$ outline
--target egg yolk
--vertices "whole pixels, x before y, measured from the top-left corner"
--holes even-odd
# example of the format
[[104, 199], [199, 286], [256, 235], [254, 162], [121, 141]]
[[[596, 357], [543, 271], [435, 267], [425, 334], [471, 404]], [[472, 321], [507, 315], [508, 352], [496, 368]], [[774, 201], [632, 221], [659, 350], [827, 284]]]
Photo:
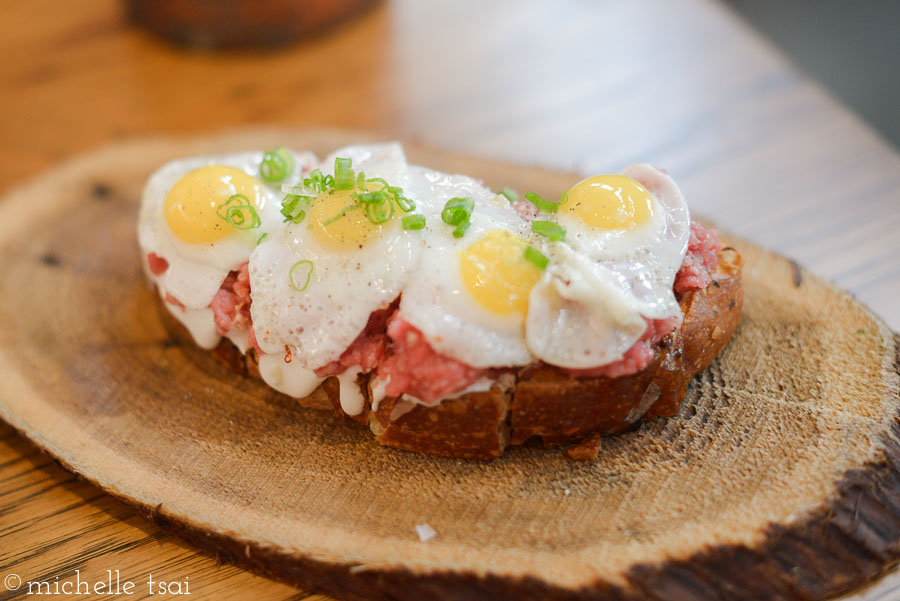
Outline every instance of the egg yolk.
[[217, 214], [217, 208], [235, 194], [243, 194], [255, 208], [259, 208], [261, 193], [261, 184], [257, 179], [234, 167], [216, 165], [201, 168], [191, 171], [178, 180], [169, 192], [165, 200], [164, 209], [165, 218], [169, 228], [178, 239], [188, 243], [202, 244], [216, 242], [236, 231], [230, 224]]
[[[362, 249], [369, 240], [381, 234], [384, 228], [390, 225], [398, 211], [395, 205], [392, 217], [384, 223], [378, 224], [369, 219], [363, 207], [350, 208], [358, 203], [352, 196], [358, 190], [330, 190], [321, 194], [313, 201], [308, 214], [310, 226], [316, 239], [325, 247], [340, 250]], [[369, 182], [367, 186], [370, 193], [379, 190], [382, 186]]]
[[589, 226], [606, 230], [619, 229], [629, 229], [641, 225], [651, 219], [654, 213], [653, 198], [649, 191], [637, 181], [622, 175], [598, 175], [583, 180], [568, 190], [568, 199], [561, 209], [576, 216]]
[[460, 252], [459, 259], [461, 277], [472, 297], [483, 307], [492, 312], [500, 314], [520, 313], [524, 316], [527, 310], [530, 291], [541, 276], [541, 272], [532, 264], [524, 259], [524, 252], [527, 245], [526, 241], [509, 231], [497, 229], [487, 232], [483, 237]]

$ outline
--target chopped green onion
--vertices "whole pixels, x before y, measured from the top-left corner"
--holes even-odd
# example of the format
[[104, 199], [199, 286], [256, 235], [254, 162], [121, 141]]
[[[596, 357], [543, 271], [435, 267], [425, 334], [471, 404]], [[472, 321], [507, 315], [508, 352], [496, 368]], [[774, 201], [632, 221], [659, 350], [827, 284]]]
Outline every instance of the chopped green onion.
[[334, 179], [331, 175], [324, 175], [320, 169], [314, 169], [307, 177], [303, 179], [303, 185], [314, 190], [319, 193], [321, 193], [333, 187]]
[[352, 159], [348, 158], [336, 158], [334, 169], [334, 188], [338, 190], [348, 190], [353, 188], [355, 176], [352, 167]]
[[262, 223], [255, 208], [251, 205], [249, 200], [245, 195], [239, 194], [234, 194], [227, 201], [218, 206], [216, 211], [218, 216], [227, 222], [233, 227], [240, 230], [246, 230], [258, 227]]
[[291, 266], [289, 273], [290, 287], [299, 292], [305, 291], [309, 285], [314, 269], [314, 264], [309, 260], [300, 260]]
[[546, 200], [538, 194], [529, 191], [525, 196], [526, 200], [533, 204], [540, 212], [551, 213], [557, 212], [558, 208], [558, 204]]
[[284, 222], [290, 221], [296, 224], [301, 223], [305, 218], [308, 209], [314, 197], [294, 194], [288, 194], [282, 201], [282, 205], [281, 214], [285, 217]]
[[231, 196], [223, 203], [217, 207], [217, 214], [223, 219], [227, 219], [225, 214], [230, 207], [250, 206], [250, 201], [244, 194], [235, 194]]
[[394, 207], [392, 202], [389, 200], [385, 202], [373, 202], [365, 205], [365, 212], [367, 217], [371, 223], [378, 225], [385, 223], [393, 217], [394, 213]]
[[420, 214], [405, 215], [401, 220], [401, 225], [404, 230], [420, 230], [424, 229], [426, 222], [425, 217]]
[[388, 187], [388, 191], [392, 194], [399, 207], [405, 212], [408, 213], [416, 209], [416, 203], [411, 199], [405, 196], [401, 188], [397, 187]]
[[391, 196], [383, 190], [378, 190], [373, 192], [361, 191], [353, 194], [353, 198], [364, 204], [380, 204], [392, 202]]
[[243, 206], [241, 207], [230, 207], [227, 211], [227, 215], [226, 220], [235, 228], [241, 230], [245, 230], [257, 228], [261, 223], [260, 219], [255, 209], [251, 206]]
[[265, 153], [260, 166], [260, 175], [262, 179], [270, 183], [282, 181], [294, 170], [294, 161], [292, 153], [287, 149], [283, 147], [279, 147], [274, 150]]
[[471, 215], [474, 209], [474, 200], [468, 197], [456, 197], [450, 199], [446, 204], [441, 214], [442, 220], [447, 224], [456, 227], [453, 231], [453, 236], [459, 238], [463, 236], [469, 227]]
[[[356, 189], [351, 196], [355, 203], [346, 207], [323, 223], [325, 227], [346, 215], [347, 211], [362, 207], [367, 218], [372, 224], [382, 224], [393, 218], [395, 212], [394, 203], [407, 213], [417, 208], [415, 202], [403, 195], [402, 188], [390, 186], [383, 178], [374, 178], [366, 179], [363, 172], [354, 175], [351, 158], [335, 158], [335, 177], [329, 182], [330, 176], [322, 176], [318, 170], [312, 172], [310, 177], [303, 182], [307, 187], [322, 191], [329, 189], [340, 190], [349, 190]], [[286, 217], [291, 216], [302, 221], [303, 217], [297, 211], [306, 210], [314, 198], [309, 197], [308, 201], [295, 203], [291, 201], [282, 212]], [[368, 184], [379, 184], [379, 188], [372, 191]], [[302, 189], [294, 188], [293, 191], [302, 192]]]
[[461, 238], [465, 233], [471, 225], [471, 221], [467, 220], [460, 224], [454, 229], [452, 233], [453, 237], [457, 238]]
[[549, 258], [530, 245], [525, 248], [524, 254], [524, 258], [542, 271], [546, 268], [549, 263]]
[[499, 191], [499, 194], [505, 197], [509, 202], [514, 203], [519, 201], [520, 199], [519, 195], [516, 190], [506, 187]]
[[552, 241], [561, 241], [565, 239], [566, 231], [563, 227], [551, 221], [536, 220], [531, 223], [531, 230], [532, 232], [548, 238]]
[[257, 245], [258, 245], [269, 235], [266, 233], [264, 233], [257, 239], [256, 244]]
[[339, 212], [335, 215], [322, 223], [325, 228], [344, 216], [348, 211], [353, 210], [359, 207], [359, 202], [345, 207]]
[[382, 188], [385, 192], [389, 191], [389, 186], [387, 182], [382, 178], [375, 177], [377, 178], [371, 178], [364, 180], [366, 184], [367, 183], [376, 183], [381, 184]]
[[469, 220], [474, 208], [474, 201], [468, 197], [456, 197], [451, 199], [446, 203], [441, 215], [442, 219], [447, 225], [458, 226]]

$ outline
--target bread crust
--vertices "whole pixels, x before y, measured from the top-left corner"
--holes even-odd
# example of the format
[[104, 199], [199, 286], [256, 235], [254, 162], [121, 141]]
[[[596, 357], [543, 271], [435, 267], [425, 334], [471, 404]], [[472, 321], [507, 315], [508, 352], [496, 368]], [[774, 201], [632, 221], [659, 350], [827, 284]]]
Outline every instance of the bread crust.
[[469, 393], [456, 398], [445, 400], [433, 407], [414, 405], [397, 418], [390, 419], [398, 403], [408, 402], [393, 398], [382, 400], [369, 425], [380, 444], [404, 450], [469, 459], [489, 460], [500, 456], [509, 443], [509, 430], [508, 417], [512, 391], [513, 378], [505, 385], [499, 384], [486, 391]]
[[[734, 248], [724, 248], [719, 254], [712, 282], [706, 289], [687, 292], [678, 300], [684, 316], [682, 326], [657, 344], [651, 363], [638, 373], [617, 378], [573, 378], [560, 369], [540, 362], [501, 375], [490, 390], [468, 393], [429, 407], [390, 397], [382, 400], [372, 411], [372, 392], [366, 375], [358, 380], [367, 400], [364, 412], [351, 418], [369, 426], [380, 444], [408, 451], [468, 459], [489, 460], [500, 456], [507, 447], [534, 439], [549, 447], [586, 440], [585, 452], [579, 449], [569, 455], [578, 460], [597, 456], [591, 449], [599, 448], [599, 436], [626, 431], [644, 417], [672, 416], [678, 413], [690, 380], [707, 367], [724, 348], [739, 324], [743, 298], [740, 255]], [[254, 348], [244, 354], [225, 337], [210, 353], [233, 371], [259, 379], [258, 359]], [[340, 410], [338, 381], [330, 376], [310, 396], [295, 400], [306, 408], [332, 410], [337, 417], [350, 418]], [[190, 343], [190, 333], [164, 310], [165, 321], [179, 338]]]

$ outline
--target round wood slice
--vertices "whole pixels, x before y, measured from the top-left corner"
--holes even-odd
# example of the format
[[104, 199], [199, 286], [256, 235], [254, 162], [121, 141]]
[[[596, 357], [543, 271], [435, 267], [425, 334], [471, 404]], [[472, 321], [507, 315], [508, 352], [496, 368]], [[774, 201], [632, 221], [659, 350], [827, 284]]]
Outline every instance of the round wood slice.
[[[900, 560], [900, 453], [898, 339], [883, 322], [849, 296], [774, 254], [725, 236], [743, 255], [746, 298], [742, 325], [720, 358], [694, 381], [678, 418], [650, 420], [634, 431], [605, 441], [596, 461], [571, 462], [560, 449], [513, 448], [495, 462], [481, 463], [418, 455], [379, 447], [367, 429], [297, 405], [259, 382], [234, 375], [201, 350], [169, 339], [141, 270], [134, 226], [143, 180], [163, 162], [176, 157], [286, 144], [323, 154], [345, 143], [373, 140], [372, 135], [316, 130], [288, 131], [254, 130], [190, 139], [154, 139], [122, 144], [71, 161], [8, 195], [0, 204], [0, 415], [67, 467], [203, 548], [275, 578], [346, 599], [660, 599], [824, 599], [870, 582]], [[573, 183], [577, 176], [440, 153], [409, 144], [410, 160], [483, 178], [493, 187], [508, 186], [553, 195]], [[428, 523], [438, 535], [421, 543], [415, 528]]]

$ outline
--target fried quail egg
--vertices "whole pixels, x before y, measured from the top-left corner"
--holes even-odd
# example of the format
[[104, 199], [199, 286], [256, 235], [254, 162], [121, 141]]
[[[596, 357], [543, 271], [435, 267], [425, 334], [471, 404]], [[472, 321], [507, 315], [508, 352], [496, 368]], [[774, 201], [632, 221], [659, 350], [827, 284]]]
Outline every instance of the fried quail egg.
[[[533, 360], [524, 341], [524, 322], [531, 288], [541, 277], [539, 269], [524, 259], [524, 250], [527, 246], [528, 224], [519, 217], [506, 199], [495, 194], [471, 178], [444, 174], [420, 168], [412, 174], [410, 188], [433, 199], [428, 208], [428, 240], [421, 260], [422, 268], [413, 273], [404, 289], [400, 307], [400, 316], [421, 331], [431, 346], [440, 353], [476, 367], [523, 365]], [[463, 196], [471, 198], [474, 206], [468, 228], [461, 237], [453, 237], [454, 228], [441, 221], [440, 211], [449, 199]]]
[[556, 220], [566, 229], [566, 241], [538, 241], [539, 246], [550, 261], [539, 282], [532, 289], [526, 323], [527, 346], [534, 355], [551, 364], [571, 368], [590, 368], [618, 360], [640, 337], [646, 328], [645, 318], [660, 319], [681, 315], [673, 290], [674, 279], [688, 246], [690, 231], [690, 217], [681, 192], [670, 177], [649, 165], [632, 165], [619, 174], [595, 176], [581, 181], [569, 190], [567, 200], [561, 204]]
[[[359, 188], [322, 191], [310, 202], [308, 213], [300, 223], [290, 223], [261, 243], [251, 255], [249, 269], [253, 299], [251, 313], [257, 341], [264, 352], [284, 354], [286, 345], [291, 351], [292, 359], [309, 369], [316, 369], [338, 359], [364, 329], [372, 312], [386, 307], [398, 297], [424, 246], [422, 232], [404, 230], [401, 226], [402, 211], [397, 208], [383, 223], [375, 223], [358, 204], [353, 195]], [[333, 176], [334, 158], [350, 158], [355, 173], [364, 172], [366, 178], [380, 178], [394, 186], [405, 182], [408, 166], [399, 143], [348, 147], [335, 152], [321, 164], [321, 172]], [[370, 189], [381, 189], [381, 184], [370, 185]]]
[[[140, 245], [148, 256], [152, 253], [166, 262], [167, 266], [161, 274], [149, 274], [158, 285], [161, 295], [172, 297], [189, 309], [206, 308], [230, 271], [238, 269], [248, 258], [260, 236], [273, 232], [281, 221], [280, 208], [280, 190], [263, 182], [258, 176], [263, 152], [244, 152], [234, 154], [177, 160], [164, 165], [150, 177], [144, 189], [138, 228]], [[311, 154], [306, 153], [295, 156], [295, 172], [286, 178], [285, 182], [296, 181], [299, 173], [315, 159]]]

